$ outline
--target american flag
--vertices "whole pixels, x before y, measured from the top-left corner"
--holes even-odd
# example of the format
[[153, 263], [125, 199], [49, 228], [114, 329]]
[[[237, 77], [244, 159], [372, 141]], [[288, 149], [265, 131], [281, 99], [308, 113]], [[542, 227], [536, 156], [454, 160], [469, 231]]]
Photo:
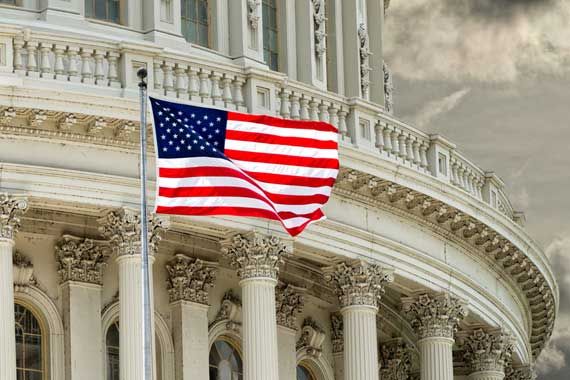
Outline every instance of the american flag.
[[184, 215], [228, 215], [265, 218], [279, 221], [292, 236], [296, 236], [311, 223], [325, 218], [321, 208], [328, 200], [339, 169], [337, 131], [335, 127], [324, 122], [287, 120], [263, 115], [252, 115], [171, 102], [150, 97], [154, 120], [155, 146], [157, 157], [157, 196], [155, 204], [156, 213]]

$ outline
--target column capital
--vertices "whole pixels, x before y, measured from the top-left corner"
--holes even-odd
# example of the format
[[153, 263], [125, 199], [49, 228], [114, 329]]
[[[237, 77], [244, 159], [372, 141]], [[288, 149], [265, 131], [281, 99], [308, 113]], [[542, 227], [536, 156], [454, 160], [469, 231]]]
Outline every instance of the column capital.
[[305, 301], [303, 288], [296, 287], [290, 284], [280, 282], [276, 288], [276, 310], [277, 314], [276, 319], [278, 325], [294, 330], [296, 329], [297, 316], [302, 313]]
[[453, 339], [454, 333], [457, 329], [458, 324], [467, 314], [467, 310], [465, 302], [444, 292], [439, 294], [433, 295], [425, 293], [415, 297], [406, 297], [402, 298], [404, 315], [410, 322], [418, 335], [420, 339], [434, 337], [441, 337]]
[[535, 371], [533, 367], [529, 365], [524, 365], [526, 366], [522, 366], [516, 367], [508, 366], [505, 371], [506, 376], [506, 380], [536, 380], [537, 376]]
[[342, 308], [360, 305], [378, 307], [378, 303], [384, 291], [385, 284], [393, 281], [393, 277], [392, 270], [387, 270], [376, 264], [370, 264], [361, 260], [357, 260], [351, 263], [344, 262], [324, 269], [325, 276], [325, 280], [334, 285], [336, 293]]
[[463, 351], [463, 357], [465, 362], [469, 367], [472, 373], [477, 372], [484, 372], [491, 371], [504, 373], [506, 365], [511, 361], [511, 357], [514, 346], [512, 336], [501, 329], [486, 330], [479, 328], [472, 331], [459, 333], [459, 344]]
[[[117, 256], [141, 254], [140, 239], [140, 233], [141, 223], [139, 213], [132, 209], [122, 207], [111, 211], [103, 217], [99, 219], [100, 226], [99, 231], [116, 246], [114, 248]], [[158, 242], [162, 239], [162, 234], [169, 226], [168, 219], [154, 215], [153, 214], [149, 219], [148, 227], [149, 247], [149, 255], [153, 255], [156, 250]]]
[[28, 209], [27, 197], [16, 196], [6, 193], [0, 193], [0, 240], [2, 239], [13, 240], [20, 226], [20, 218]]
[[171, 303], [178, 301], [186, 301], [208, 305], [208, 295], [209, 289], [213, 287], [216, 279], [217, 263], [190, 257], [183, 254], [177, 254], [165, 265], [168, 273], [167, 286], [169, 297]]
[[284, 256], [289, 255], [291, 251], [291, 246], [286, 244], [276, 236], [266, 236], [254, 231], [244, 234], [237, 234], [221, 242], [222, 248], [222, 252], [229, 257], [232, 266], [237, 269], [238, 276], [243, 280], [254, 278], [268, 278], [276, 280], [279, 272], [279, 266], [284, 263]]
[[109, 243], [105, 241], [100, 241], [68, 235], [63, 235], [55, 248], [55, 254], [58, 265], [58, 273], [60, 277], [60, 283], [64, 283], [68, 281], [74, 281], [102, 285], [103, 270], [106, 264], [105, 262], [110, 254], [110, 250]]
[[343, 321], [342, 316], [338, 313], [332, 313], [330, 317], [331, 317], [331, 334], [332, 348], [333, 354], [342, 353], [344, 350], [344, 332]]
[[401, 338], [398, 338], [381, 345], [379, 353], [380, 365], [380, 378], [383, 380], [405, 380], [409, 378], [410, 372], [412, 365], [412, 351], [410, 346], [404, 342]]
[[321, 356], [323, 343], [326, 337], [325, 333], [321, 326], [315, 321], [311, 317], [304, 319], [303, 326], [301, 332], [301, 336], [297, 342], [296, 347], [297, 351], [302, 350], [308, 355], [317, 359]]

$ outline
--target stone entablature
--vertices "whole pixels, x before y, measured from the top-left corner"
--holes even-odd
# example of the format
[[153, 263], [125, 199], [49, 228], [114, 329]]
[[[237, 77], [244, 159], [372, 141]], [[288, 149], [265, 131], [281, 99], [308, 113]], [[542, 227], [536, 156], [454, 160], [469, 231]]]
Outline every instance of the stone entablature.
[[403, 309], [404, 316], [408, 319], [418, 335], [419, 339], [438, 337], [453, 339], [458, 327], [458, 323], [467, 315], [466, 303], [446, 293], [442, 293], [435, 295], [431, 295], [426, 293], [415, 297], [406, 297], [402, 299]]
[[181, 254], [176, 254], [172, 260], [165, 266], [168, 273], [167, 284], [167, 288], [170, 302], [185, 301], [193, 302], [208, 305], [208, 293], [215, 283], [218, 263], [206, 261]]
[[297, 324], [297, 316], [302, 313], [305, 302], [305, 298], [304, 293], [305, 289], [281, 282], [276, 287], [276, 316], [277, 324], [280, 326], [286, 327], [293, 330], [297, 329], [296, 322]]
[[0, 193], [0, 239], [4, 239], [13, 240], [20, 226], [20, 217], [28, 210], [28, 204], [26, 198], [15, 196], [5, 193]]
[[101, 241], [69, 235], [63, 235], [61, 239], [55, 247], [55, 257], [58, 264], [58, 273], [61, 284], [70, 281], [75, 281], [99, 285], [103, 285], [103, 271], [110, 253], [109, 243], [106, 241]]
[[506, 366], [510, 363], [513, 349], [513, 341], [511, 335], [500, 329], [485, 331], [482, 327], [469, 332], [463, 332], [458, 335], [459, 346], [463, 349], [463, 357], [471, 372], [487, 372], [487, 371], [504, 373]]
[[400, 338], [382, 344], [379, 351], [380, 369], [380, 380], [405, 380], [409, 379], [411, 368], [412, 370], [412, 348]]

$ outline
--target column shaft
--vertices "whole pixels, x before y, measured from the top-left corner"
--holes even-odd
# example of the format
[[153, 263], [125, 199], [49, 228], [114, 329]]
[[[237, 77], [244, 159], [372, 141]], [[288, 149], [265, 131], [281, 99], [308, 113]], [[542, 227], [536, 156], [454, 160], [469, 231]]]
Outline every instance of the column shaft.
[[278, 353], [279, 380], [296, 380], [296, 331], [279, 325], [277, 329]]
[[77, 379], [86, 380], [99, 380], [104, 378], [103, 364], [101, 360], [93, 360], [103, 356], [101, 322], [101, 286], [99, 285], [68, 281], [62, 285], [62, 293], [64, 301], [63, 315], [66, 345], [68, 349], [66, 357], [66, 378], [73, 380]]
[[15, 332], [14, 305], [13, 271], [12, 256], [12, 251], [14, 243], [11, 239], [0, 238], [0, 334], [0, 379], [5, 380], [16, 380], [16, 355]]
[[356, 306], [349, 306], [342, 309], [344, 328], [344, 360], [345, 380], [378, 380], [378, 375], [379, 371], [378, 364], [376, 321], [377, 308], [372, 306], [358, 305]]
[[418, 344], [420, 352], [420, 360], [421, 380], [453, 380], [453, 365], [452, 348], [454, 340], [450, 338], [438, 337], [431, 337], [419, 340]]
[[244, 380], [257, 380], [278, 379], [277, 328], [275, 310], [275, 288], [277, 281], [270, 278], [253, 278], [243, 279], [240, 283], [242, 288], [243, 308], [243, 341], [244, 363]]
[[495, 371], [479, 371], [481, 372], [476, 372], [469, 375], [468, 378], [470, 380], [502, 380], [505, 378], [505, 374], [501, 372]]

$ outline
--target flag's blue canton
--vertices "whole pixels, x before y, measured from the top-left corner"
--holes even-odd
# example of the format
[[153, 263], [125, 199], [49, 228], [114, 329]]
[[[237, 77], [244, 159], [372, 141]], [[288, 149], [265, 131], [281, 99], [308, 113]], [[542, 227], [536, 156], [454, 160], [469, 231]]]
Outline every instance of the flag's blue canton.
[[213, 157], [225, 158], [223, 154], [227, 119], [227, 112], [220, 110], [174, 103], [154, 98], [150, 98], [154, 120], [157, 153], [159, 158]]

